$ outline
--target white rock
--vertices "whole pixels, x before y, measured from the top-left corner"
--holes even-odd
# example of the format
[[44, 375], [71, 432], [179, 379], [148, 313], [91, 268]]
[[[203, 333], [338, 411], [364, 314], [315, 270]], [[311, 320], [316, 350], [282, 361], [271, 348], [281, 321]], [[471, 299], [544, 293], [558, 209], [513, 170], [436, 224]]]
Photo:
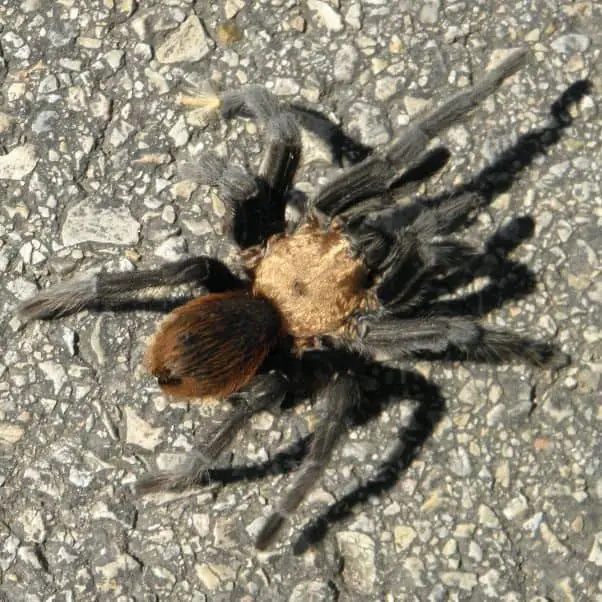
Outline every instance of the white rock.
[[572, 54], [578, 52], [585, 52], [588, 48], [590, 44], [590, 40], [587, 36], [580, 34], [567, 34], [557, 38], [551, 43], [551, 47], [557, 52]]
[[214, 44], [207, 35], [200, 21], [196, 15], [192, 15], [182, 23], [178, 29], [167, 36], [165, 40], [156, 50], [156, 57], [159, 62], [169, 64], [180, 62], [192, 62], [200, 60], [210, 52]]
[[151, 451], [155, 449], [157, 445], [161, 442], [164, 428], [154, 428], [149, 424], [137, 415], [135, 411], [127, 405], [124, 410], [126, 421], [126, 442], [130, 444], [138, 445], [138, 446]]
[[342, 30], [344, 26], [342, 16], [329, 4], [321, 0], [308, 0], [307, 4], [310, 9], [311, 10], [316, 12], [321, 23], [329, 30], [337, 32]]
[[360, 593], [367, 594], [372, 593], [376, 580], [375, 551], [375, 543], [370, 537], [362, 533], [351, 531], [345, 531], [337, 534], [337, 539], [344, 561], [343, 580], [352, 588]]
[[62, 229], [62, 239], [65, 246], [73, 246], [85, 242], [92, 242], [119, 245], [134, 245], [138, 241], [140, 226], [125, 207], [107, 207], [102, 205], [100, 201], [89, 198], [71, 207]]
[[0, 179], [13, 180], [20, 180], [33, 171], [38, 161], [35, 146], [31, 144], [26, 144], [21, 146], [13, 148], [9, 153], [0, 157]]
[[337, 52], [335, 56], [334, 69], [334, 76], [337, 81], [348, 83], [352, 81], [359, 57], [357, 50], [350, 44], [344, 44]]
[[418, 18], [422, 23], [431, 25], [437, 22], [440, 5], [440, 0], [423, 0], [422, 6], [420, 10]]
[[471, 591], [477, 584], [477, 575], [469, 572], [453, 571], [448, 572], [441, 573], [441, 580], [443, 584], [449, 587], [456, 587], [465, 591]]
[[602, 531], [595, 534], [593, 544], [587, 560], [602, 568]]

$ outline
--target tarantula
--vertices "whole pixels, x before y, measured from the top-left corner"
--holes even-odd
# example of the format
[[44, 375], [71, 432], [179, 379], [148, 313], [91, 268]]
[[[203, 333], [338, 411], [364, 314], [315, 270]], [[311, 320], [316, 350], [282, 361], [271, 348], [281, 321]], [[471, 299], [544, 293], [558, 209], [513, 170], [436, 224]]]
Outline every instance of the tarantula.
[[[395, 201], [391, 193], [406, 172], [425, 158], [429, 141], [465, 116], [525, 64], [526, 51], [516, 51], [474, 85], [418, 119], [387, 147], [379, 148], [323, 185], [311, 201], [301, 223], [290, 233], [286, 231], [285, 209], [301, 154], [300, 130], [294, 108], [283, 104], [262, 87], [248, 87], [213, 98], [187, 98], [187, 103], [213, 108], [227, 118], [240, 115], [256, 119], [263, 130], [265, 148], [257, 176], [214, 156], [202, 157], [196, 172], [206, 184], [216, 186], [227, 209], [225, 229], [242, 250], [248, 278], [239, 278], [217, 259], [201, 256], [170, 263], [153, 270], [102, 274], [57, 285], [41, 292], [22, 306], [21, 313], [27, 318], [52, 318], [86, 308], [113, 307], [135, 292], [154, 287], [189, 283], [200, 284], [209, 292], [175, 309], [161, 323], [146, 352], [145, 365], [166, 394], [193, 399], [223, 398], [233, 403], [230, 413], [180, 468], [151, 475], [136, 482], [140, 494], [160, 490], [180, 491], [202, 482], [205, 473], [253, 413], [280, 405], [295, 384], [293, 363], [309, 349], [343, 349], [367, 356], [397, 360], [421, 353], [440, 354], [455, 348], [467, 356], [485, 351], [502, 359], [522, 358], [537, 365], [559, 367], [567, 358], [547, 343], [530, 341], [516, 334], [488, 329], [465, 317], [430, 316], [423, 298], [435, 280], [452, 271], [466, 256], [444, 237], [483, 202], [476, 193], [452, 197], [435, 206], [423, 206], [400, 231], [392, 234], [374, 225], [368, 217]], [[346, 413], [363, 398], [361, 381], [351, 369], [339, 369], [322, 389], [321, 398], [326, 413], [314, 432], [308, 454], [289, 490], [265, 523], [254, 543], [264, 549], [314, 486], [344, 428]]]

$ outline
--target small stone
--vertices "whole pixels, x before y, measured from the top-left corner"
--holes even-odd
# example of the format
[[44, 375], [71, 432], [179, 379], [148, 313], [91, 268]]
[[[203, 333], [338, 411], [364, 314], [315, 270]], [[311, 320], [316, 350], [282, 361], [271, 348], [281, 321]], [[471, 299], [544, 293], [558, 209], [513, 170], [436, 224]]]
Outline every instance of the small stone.
[[528, 519], [522, 524], [522, 528], [531, 532], [531, 535], [534, 536], [542, 523], [544, 519], [544, 516], [542, 512], [539, 512], [534, 515]]
[[30, 144], [26, 144], [13, 148], [10, 152], [0, 157], [0, 180], [21, 180], [27, 175], [33, 171], [38, 161], [36, 154], [36, 149], [34, 145]]
[[74, 467], [70, 467], [68, 478], [70, 482], [78, 487], [85, 488], [92, 482], [93, 476], [89, 471], [80, 470]]
[[308, 0], [307, 4], [310, 10], [314, 11], [317, 15], [320, 23], [329, 30], [336, 32], [341, 31], [344, 27], [343, 20], [340, 14], [329, 4], [321, 0]]
[[39, 112], [33, 121], [31, 126], [34, 133], [39, 134], [51, 131], [55, 128], [59, 115], [56, 111], [48, 110], [43, 111]]
[[51, 74], [43, 78], [40, 82], [38, 89], [38, 95], [45, 95], [53, 93], [59, 89], [59, 83], [58, 79], [55, 75]]
[[577, 34], [571, 33], [558, 37], [551, 43], [551, 47], [557, 52], [568, 54], [579, 52], [585, 52], [588, 48], [590, 44], [590, 39], [586, 36], [582, 34]]
[[216, 35], [219, 42], [222, 46], [230, 46], [241, 40], [244, 36], [241, 30], [234, 21], [229, 21], [218, 26], [216, 30]]
[[166, 240], [157, 247], [154, 252], [155, 255], [169, 261], [176, 261], [184, 258], [187, 252], [187, 244], [185, 239], [181, 237], [171, 237]]
[[208, 514], [204, 513], [205, 514], [192, 514], [192, 523], [196, 532], [197, 532], [200, 537], [205, 538], [209, 534], [210, 526], [210, 520]]
[[419, 12], [418, 18], [423, 24], [432, 25], [437, 23], [440, 6], [440, 0], [423, 0], [421, 8]]
[[476, 586], [478, 582], [476, 574], [467, 572], [457, 571], [450, 571], [441, 573], [441, 580], [443, 584], [449, 587], [456, 587], [465, 591], [470, 591]]
[[295, 16], [291, 23], [291, 27], [297, 31], [303, 33], [306, 31], [307, 25], [305, 18], [301, 15], [296, 15], [298, 16]]
[[362, 533], [351, 531], [345, 531], [337, 534], [337, 540], [341, 553], [344, 558], [343, 580], [354, 590], [363, 594], [372, 594], [376, 579], [375, 550], [375, 543], [370, 537]]
[[135, 411], [127, 405], [124, 410], [126, 421], [126, 443], [136, 445], [150, 451], [154, 450], [161, 441], [164, 429], [162, 428], [154, 428], [149, 424], [137, 415]]
[[378, 79], [375, 88], [375, 95], [376, 99], [380, 101], [384, 101], [388, 100], [392, 97], [397, 93], [397, 87], [398, 79], [391, 77], [384, 77]]
[[593, 543], [587, 560], [602, 568], [602, 531], [595, 533]]
[[337, 52], [335, 56], [334, 65], [334, 79], [340, 82], [348, 83], [353, 80], [359, 57], [358, 52], [352, 44], [343, 44]]
[[298, 584], [294, 589], [290, 597], [288, 602], [334, 602], [337, 598], [335, 593], [331, 587], [323, 580], [317, 580]]
[[20, 426], [15, 424], [5, 423], [0, 423], [0, 444], [13, 444], [19, 441], [22, 437], [24, 433], [24, 429]]
[[452, 539], [449, 539], [443, 547], [442, 550], [443, 555], [447, 557], [453, 556], [457, 551], [458, 547], [458, 545], [456, 541]]
[[557, 553], [564, 555], [568, 554], [569, 551], [567, 547], [563, 545], [557, 537], [551, 530], [545, 522], [542, 522], [540, 529], [541, 536], [544, 541], [548, 544], [548, 548], [550, 552]]
[[231, 20], [244, 8], [245, 4], [245, 0], [226, 0], [224, 7], [224, 11], [226, 19]]
[[358, 133], [362, 143], [372, 146], [378, 146], [383, 145], [390, 140], [390, 134], [386, 126], [386, 118], [378, 108], [369, 104], [362, 102], [355, 102], [350, 108], [349, 130], [353, 132], [354, 130]]
[[503, 511], [504, 516], [509, 520], [515, 519], [523, 514], [528, 508], [528, 504], [527, 500], [523, 495], [519, 495], [509, 502], [506, 506]]
[[126, 207], [108, 207], [100, 200], [89, 198], [72, 207], [68, 212], [61, 233], [64, 246], [72, 246], [85, 242], [93, 242], [127, 246], [135, 245], [138, 241], [140, 225], [131, 215]]
[[394, 536], [396, 551], [398, 552], [402, 552], [409, 548], [412, 543], [417, 536], [417, 532], [411, 527], [407, 525], [399, 525], [394, 528]]
[[275, 95], [280, 96], [290, 96], [299, 94], [300, 86], [294, 79], [290, 78], [276, 78], [274, 81], [274, 85], [272, 91]]
[[478, 510], [479, 522], [484, 525], [490, 528], [499, 528], [499, 520], [495, 514], [487, 505], [481, 504]]
[[205, 563], [207, 564], [195, 565], [195, 571], [197, 576], [206, 588], [211, 591], [215, 591], [220, 585], [222, 581], [234, 579], [236, 574], [234, 568], [230, 566]]
[[169, 224], [174, 224], [176, 220], [176, 211], [172, 205], [166, 205], [162, 212], [161, 217], [163, 221]]
[[124, 63], [125, 55], [124, 51], [119, 49], [115, 49], [108, 52], [103, 56], [105, 60], [109, 66], [114, 72], [118, 70], [122, 67]]
[[469, 546], [468, 553], [469, 557], [479, 563], [482, 561], [483, 555], [482, 550], [478, 543], [474, 541], [470, 541]]
[[184, 146], [188, 142], [189, 136], [188, 128], [187, 127], [185, 118], [182, 114], [178, 119], [174, 125], [169, 131], [168, 135], [172, 140], [176, 148]]
[[176, 31], [168, 35], [165, 40], [156, 50], [156, 55], [157, 59], [160, 63], [169, 64], [180, 62], [194, 62], [199, 60], [206, 56], [210, 52], [214, 45], [210, 38], [207, 35], [200, 21], [196, 15], [192, 15], [181, 24]]
[[450, 455], [449, 469], [455, 474], [460, 477], [464, 477], [469, 476], [472, 472], [472, 466], [467, 452], [463, 447], [459, 447], [457, 450], [453, 450]]

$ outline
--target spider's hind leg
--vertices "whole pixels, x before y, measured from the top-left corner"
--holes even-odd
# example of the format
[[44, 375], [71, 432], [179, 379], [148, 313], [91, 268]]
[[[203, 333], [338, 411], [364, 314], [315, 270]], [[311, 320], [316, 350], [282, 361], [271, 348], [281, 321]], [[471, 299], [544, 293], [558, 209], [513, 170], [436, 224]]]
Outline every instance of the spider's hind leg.
[[264, 549], [271, 543], [286, 520], [297, 508], [311, 490], [322, 473], [345, 427], [345, 419], [349, 409], [359, 404], [361, 396], [360, 388], [354, 375], [350, 372], [344, 374], [336, 373], [332, 381], [325, 389], [319, 400], [324, 409], [324, 415], [315, 430], [310, 449], [294, 480], [275, 510], [268, 518], [257, 536], [255, 544], [257, 548]]
[[271, 371], [267, 373], [255, 376], [251, 382], [242, 389], [227, 399], [234, 405], [228, 416], [210, 433], [203, 439], [203, 443], [196, 448], [182, 466], [170, 471], [164, 471], [148, 475], [138, 480], [135, 485], [136, 492], [141, 495], [161, 491], [181, 491], [204, 484], [205, 476], [211, 465], [231, 442], [250, 417], [259, 412], [276, 406], [284, 400], [289, 388], [288, 378], [278, 371]]
[[546, 342], [531, 340], [513, 332], [489, 329], [468, 318], [458, 317], [423, 317], [410, 319], [370, 316], [359, 320], [356, 324], [356, 338], [347, 340], [347, 344], [363, 352], [381, 354], [389, 359], [399, 359], [425, 354], [444, 355], [448, 354], [459, 355], [469, 360], [493, 362], [504, 362], [516, 360], [522, 360], [539, 367], [558, 369], [570, 363], [570, 357]]

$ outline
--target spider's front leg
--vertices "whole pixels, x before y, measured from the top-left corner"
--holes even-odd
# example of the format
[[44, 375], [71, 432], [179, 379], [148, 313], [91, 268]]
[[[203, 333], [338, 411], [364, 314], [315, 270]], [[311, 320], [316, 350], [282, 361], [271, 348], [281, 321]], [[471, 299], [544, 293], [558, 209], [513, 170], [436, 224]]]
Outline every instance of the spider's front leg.
[[212, 97], [184, 97], [189, 105], [201, 104], [219, 111], [224, 118], [231, 118], [237, 115], [255, 117], [263, 131], [264, 150], [257, 175], [238, 165], [228, 165], [226, 161], [211, 154], [200, 157], [198, 164], [185, 166], [183, 170], [184, 175], [218, 188], [220, 197], [227, 209], [225, 229], [240, 247], [245, 248], [262, 243], [272, 234], [284, 231], [285, 196], [293, 181], [301, 153], [301, 137], [297, 123], [291, 111], [267, 90], [256, 86], [251, 86]]
[[345, 420], [348, 410], [360, 402], [361, 395], [360, 388], [354, 375], [349, 372], [344, 374], [337, 373], [332, 381], [325, 389], [320, 397], [319, 402], [323, 409], [323, 416], [314, 433], [310, 449], [293, 482], [274, 512], [269, 516], [257, 537], [255, 544], [258, 549], [264, 549], [268, 547], [288, 517], [294, 512], [314, 486], [324, 469], [338, 440], [343, 433], [345, 426]]
[[242, 283], [226, 266], [216, 259], [204, 256], [198, 256], [174, 262], [167, 263], [156, 269], [127, 272], [101, 273], [85, 278], [78, 278], [57, 284], [41, 291], [38, 295], [23, 303], [19, 309], [21, 316], [27, 319], [51, 319], [88, 309], [106, 309], [117, 308], [131, 301], [132, 294], [145, 289], [186, 284], [194, 284], [206, 286], [212, 293], [241, 288]]
[[376, 151], [366, 159], [335, 177], [319, 190], [313, 203], [316, 210], [328, 220], [340, 216], [343, 220], [347, 217], [359, 217], [375, 208], [383, 208], [374, 202], [374, 197], [381, 195], [394, 187], [402, 173], [425, 160], [425, 152], [431, 140], [453, 125], [461, 122], [482, 102], [489, 96], [509, 77], [523, 67], [526, 61], [527, 53], [524, 48], [514, 52], [494, 68], [489, 71], [472, 87], [458, 93], [436, 108], [426, 112], [405, 128], [401, 135], [385, 147]]
[[231, 442], [239, 431], [252, 415], [280, 404], [289, 390], [289, 381], [285, 375], [275, 370], [265, 374], [259, 374], [243, 389], [228, 397], [227, 401], [233, 404], [232, 411], [216, 429], [207, 436], [205, 440], [190, 456], [182, 466], [170, 471], [164, 471], [146, 476], [136, 482], [135, 487], [137, 494], [146, 494], [161, 491], [181, 491], [204, 484], [204, 476], [211, 465]]

